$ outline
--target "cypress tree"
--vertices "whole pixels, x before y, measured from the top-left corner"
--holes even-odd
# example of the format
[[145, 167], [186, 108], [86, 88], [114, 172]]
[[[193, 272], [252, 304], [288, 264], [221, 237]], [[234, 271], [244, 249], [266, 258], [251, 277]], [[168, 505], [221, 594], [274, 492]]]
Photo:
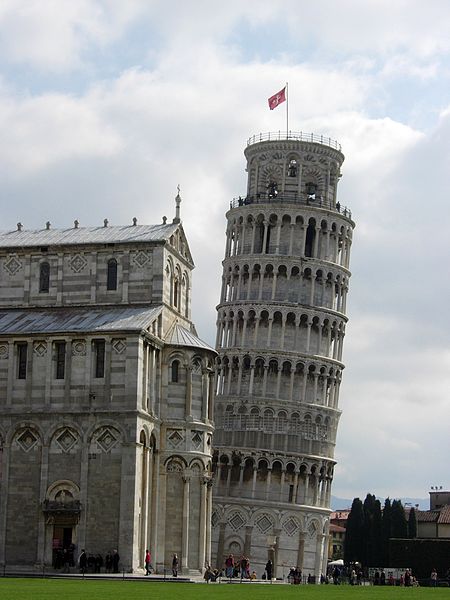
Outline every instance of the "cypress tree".
[[372, 553], [373, 551], [372, 560], [372, 565], [375, 567], [383, 567], [383, 552], [382, 529], [382, 518], [381, 505], [379, 500], [375, 500], [373, 509], [372, 534]]
[[400, 500], [394, 500], [392, 503], [392, 524], [391, 537], [396, 538], [407, 538], [407, 523], [405, 515], [404, 508]]
[[391, 536], [392, 528], [392, 508], [390, 498], [386, 498], [384, 506], [381, 521], [381, 552], [382, 566], [387, 568], [390, 564], [389, 559], [389, 540]]
[[409, 512], [408, 523], [408, 537], [412, 539], [416, 538], [417, 536], [417, 518], [415, 508], [411, 508]]
[[346, 533], [344, 547], [344, 561], [347, 563], [357, 561], [362, 561], [363, 551], [363, 539], [364, 515], [363, 504], [359, 498], [354, 498], [351, 509], [347, 521]]
[[381, 512], [381, 506], [379, 500], [376, 499], [375, 495], [367, 494], [363, 507], [364, 511], [364, 535], [363, 544], [364, 552], [362, 561], [364, 565], [373, 567], [382, 566], [383, 562], [382, 557], [382, 543]]
[[375, 496], [368, 493], [363, 504], [364, 517], [363, 536], [363, 554], [360, 561], [366, 566], [374, 566], [373, 557], [373, 526], [374, 512]]

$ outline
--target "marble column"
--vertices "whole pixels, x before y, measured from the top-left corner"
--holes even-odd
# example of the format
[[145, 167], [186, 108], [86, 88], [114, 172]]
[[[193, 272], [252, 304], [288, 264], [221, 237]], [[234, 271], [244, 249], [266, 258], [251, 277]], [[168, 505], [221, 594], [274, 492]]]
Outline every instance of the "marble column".
[[190, 476], [184, 474], [183, 479], [183, 504], [182, 527], [182, 556], [181, 565], [183, 574], [187, 574], [189, 567], [189, 536], [190, 504]]

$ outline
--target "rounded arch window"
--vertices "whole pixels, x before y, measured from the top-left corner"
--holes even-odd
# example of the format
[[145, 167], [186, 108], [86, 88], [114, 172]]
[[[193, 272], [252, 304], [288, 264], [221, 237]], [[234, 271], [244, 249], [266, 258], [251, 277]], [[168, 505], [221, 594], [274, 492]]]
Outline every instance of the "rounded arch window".
[[179, 373], [180, 361], [176, 359], [172, 361], [171, 366], [171, 374], [170, 372], [171, 378], [171, 383], [178, 383], [179, 381]]
[[107, 267], [107, 290], [117, 290], [117, 263], [116, 259], [112, 258], [112, 259], [108, 260]]
[[50, 284], [50, 266], [48, 262], [45, 262], [40, 265], [39, 280], [39, 293], [48, 293]]
[[288, 169], [288, 177], [296, 177], [298, 172], [298, 164], [296, 160], [295, 159], [291, 159], [289, 162]]

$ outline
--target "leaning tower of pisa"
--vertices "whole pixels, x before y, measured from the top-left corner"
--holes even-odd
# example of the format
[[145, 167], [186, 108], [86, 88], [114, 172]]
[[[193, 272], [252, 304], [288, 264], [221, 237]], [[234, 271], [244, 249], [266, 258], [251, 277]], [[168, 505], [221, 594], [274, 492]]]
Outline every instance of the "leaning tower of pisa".
[[319, 576], [326, 564], [328, 549], [328, 522], [336, 436], [339, 417], [339, 390], [343, 368], [342, 353], [346, 322], [346, 300], [350, 275], [349, 260], [354, 224], [350, 211], [337, 200], [337, 187], [344, 158], [339, 145], [331, 139], [309, 134], [261, 134], [250, 139], [245, 152], [248, 177], [247, 192], [232, 201], [227, 216], [226, 249], [223, 264], [223, 283], [218, 312], [216, 345], [219, 355], [215, 417], [215, 472], [212, 550], [217, 565], [222, 567], [225, 556], [245, 554], [259, 578], [268, 559], [274, 562], [274, 577], [286, 577], [290, 567], [300, 567], [304, 575]]

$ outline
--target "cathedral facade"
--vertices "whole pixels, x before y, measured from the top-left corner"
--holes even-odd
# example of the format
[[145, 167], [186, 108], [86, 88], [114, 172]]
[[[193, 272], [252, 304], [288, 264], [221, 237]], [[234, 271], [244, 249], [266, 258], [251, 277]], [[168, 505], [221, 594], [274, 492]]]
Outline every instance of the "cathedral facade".
[[191, 318], [191, 288], [193, 261], [179, 217], [179, 195], [174, 222], [150, 226], [138, 225], [135, 218], [130, 226], [111, 227], [106, 219], [102, 227], [81, 227], [76, 220], [70, 229], [54, 230], [49, 222], [44, 229], [29, 231], [19, 223], [16, 231], [0, 232], [0, 565], [51, 565], [57, 553], [67, 548], [101, 555], [118, 550], [121, 570], [136, 571], [143, 567], [146, 548], [151, 549], [153, 565], [160, 573], [171, 566], [173, 554], [178, 554], [182, 573], [200, 573], [209, 559], [212, 504], [211, 468], [215, 351], [197, 337]]
[[334, 452], [339, 416], [339, 390], [343, 369], [342, 354], [346, 323], [346, 300], [350, 278], [349, 261], [354, 224], [349, 210], [337, 200], [337, 186], [344, 157], [337, 142], [311, 134], [260, 134], [249, 140], [245, 153], [248, 178], [246, 193], [232, 201], [227, 216], [226, 246], [217, 323], [218, 378], [215, 410], [214, 459], [213, 560], [220, 566], [229, 554], [247, 556], [259, 577], [268, 559], [273, 560], [275, 577], [285, 577], [291, 567], [299, 567], [305, 575], [319, 577], [326, 569], [331, 487], [335, 462]]

